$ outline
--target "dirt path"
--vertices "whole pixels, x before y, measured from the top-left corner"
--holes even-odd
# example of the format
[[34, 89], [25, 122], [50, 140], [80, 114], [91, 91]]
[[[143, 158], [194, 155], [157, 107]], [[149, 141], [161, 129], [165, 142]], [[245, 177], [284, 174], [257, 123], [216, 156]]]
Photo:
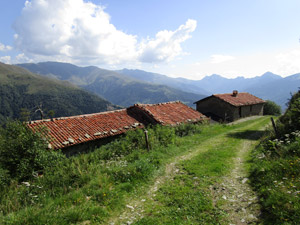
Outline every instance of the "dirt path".
[[219, 204], [221, 209], [222, 209], [228, 214], [228, 218], [231, 224], [239, 225], [242, 224], [255, 224], [258, 222], [258, 218], [260, 214], [260, 207], [256, 193], [253, 191], [248, 183], [247, 172], [244, 166], [245, 158], [251, 148], [253, 144], [251, 141], [244, 141], [242, 147], [235, 160], [234, 164], [234, 168], [229, 175], [224, 177], [222, 182], [211, 187], [212, 194], [214, 197], [214, 204]]
[[[121, 224], [130, 224], [134, 222], [138, 218], [142, 218], [144, 210], [143, 209], [143, 205], [147, 202], [154, 202], [155, 193], [165, 182], [173, 180], [174, 176], [180, 172], [176, 165], [181, 161], [188, 160], [201, 153], [207, 151], [207, 148], [197, 148], [195, 151], [189, 152], [187, 154], [176, 157], [172, 160], [172, 162], [166, 165], [164, 174], [156, 178], [154, 184], [149, 187], [145, 195], [137, 199], [133, 199], [126, 204], [126, 209], [119, 215], [118, 215], [109, 221], [108, 224], [112, 225]], [[217, 140], [210, 144], [214, 146], [220, 145], [222, 143], [222, 139]], [[202, 145], [208, 144], [206, 143], [211, 141], [210, 139], [202, 143]], [[225, 136], [223, 134], [218, 136]]]
[[[253, 224], [257, 224], [261, 212], [260, 207], [258, 200], [258, 197], [251, 187], [248, 180], [248, 175], [247, 171], [245, 167], [245, 162], [250, 150], [251, 150], [257, 142], [254, 140], [245, 140], [242, 145], [234, 161], [234, 167], [231, 173], [224, 177], [222, 182], [211, 187], [212, 194], [214, 197], [214, 203], [215, 205], [220, 203], [220, 208], [224, 210], [228, 215], [229, 220], [231, 225]], [[251, 136], [247, 138], [251, 139]]]
[[[260, 211], [255, 194], [252, 191], [247, 182], [247, 174], [244, 166], [245, 157], [255, 141], [245, 140], [241, 149], [235, 159], [234, 168], [230, 175], [224, 178], [223, 182], [211, 188], [216, 204], [220, 201], [222, 201], [222, 207], [232, 218], [232, 224], [248, 224], [256, 221]], [[201, 146], [183, 155], [175, 157], [170, 163], [166, 165], [164, 174], [157, 177], [152, 185], [146, 190], [144, 195], [129, 200], [124, 210], [119, 214], [114, 216], [107, 224], [113, 225], [122, 224], [131, 224], [138, 219], [143, 218], [144, 206], [146, 204], [155, 204], [153, 197], [155, 197], [157, 191], [161, 186], [167, 182], [171, 182], [176, 174], [181, 173], [177, 166], [181, 161], [192, 159], [195, 156], [223, 143], [226, 134], [221, 134], [214, 137], [214, 140], [209, 139], [201, 143]], [[239, 130], [236, 129], [230, 132], [235, 132]]]

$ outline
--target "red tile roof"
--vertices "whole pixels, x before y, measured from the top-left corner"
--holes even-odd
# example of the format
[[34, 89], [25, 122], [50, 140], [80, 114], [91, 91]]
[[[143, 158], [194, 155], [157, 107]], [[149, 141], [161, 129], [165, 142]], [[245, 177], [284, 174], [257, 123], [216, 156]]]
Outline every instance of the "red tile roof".
[[142, 111], [149, 117], [157, 123], [163, 125], [176, 125], [181, 123], [194, 122], [202, 121], [207, 119], [207, 117], [197, 111], [178, 101], [176, 102], [171, 102], [155, 104], [136, 104], [132, 107], [130, 108], [136, 108], [141, 110]]
[[251, 105], [265, 103], [265, 101], [255, 96], [245, 92], [241, 93], [237, 93], [237, 94], [235, 97], [232, 93], [222, 94], [218, 94], [212, 95], [234, 106], [238, 106]]
[[[43, 132], [50, 145], [49, 147], [54, 149], [58, 149], [98, 139], [105, 138], [105, 137], [118, 135], [123, 133], [130, 129], [141, 128], [145, 126], [134, 118], [128, 115], [128, 113], [126, 109], [119, 110], [99, 113], [76, 116], [61, 118], [57, 118], [50, 120], [44, 120], [34, 121], [28, 124], [29, 128], [35, 131]], [[45, 129], [47, 133], [45, 134]]]
[[258, 104], [265, 103], [265, 101], [255, 96], [245, 92], [241, 92], [243, 93], [237, 93], [235, 96], [233, 93], [219, 94], [215, 94], [200, 100], [194, 103], [197, 103], [212, 97], [215, 97], [224, 101], [234, 106], [241, 106]]
[[142, 128], [149, 124], [174, 125], [185, 122], [196, 122], [208, 119], [204, 115], [180, 102], [167, 102], [169, 103], [151, 104], [137, 104], [129, 108], [113, 111], [91, 114], [76, 116], [50, 119], [46, 120], [39, 120], [28, 123], [28, 127], [34, 131], [37, 131], [42, 133], [49, 143], [49, 148], [58, 149], [64, 148], [86, 142], [94, 140], [122, 134], [131, 129]]

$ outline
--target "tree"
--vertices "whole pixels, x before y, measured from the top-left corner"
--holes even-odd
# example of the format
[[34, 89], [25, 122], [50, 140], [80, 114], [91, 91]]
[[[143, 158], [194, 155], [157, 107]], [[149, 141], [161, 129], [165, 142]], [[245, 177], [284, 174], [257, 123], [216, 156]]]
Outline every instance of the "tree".
[[30, 111], [26, 108], [21, 108], [20, 113], [20, 119], [19, 117], [20, 121], [25, 122], [29, 121], [30, 117]]
[[273, 101], [267, 100], [264, 106], [264, 115], [273, 115], [277, 116], [281, 115], [281, 107], [274, 102]]
[[55, 111], [53, 110], [49, 110], [47, 114], [48, 117], [52, 119], [52, 117], [53, 119], [55, 115]]

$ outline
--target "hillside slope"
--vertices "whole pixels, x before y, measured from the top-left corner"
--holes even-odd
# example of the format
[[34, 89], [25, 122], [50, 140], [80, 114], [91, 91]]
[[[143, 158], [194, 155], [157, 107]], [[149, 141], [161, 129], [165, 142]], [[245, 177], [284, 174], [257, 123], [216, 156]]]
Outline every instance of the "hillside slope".
[[44, 63], [32, 64], [19, 64], [19, 66], [26, 68], [32, 72], [62, 80], [66, 80], [85, 89], [103, 97], [113, 103], [124, 106], [128, 106], [137, 103], [155, 103], [179, 100], [186, 104], [193, 106], [193, 102], [194, 102], [206, 96], [200, 94], [187, 92], [163, 85], [159, 85], [148, 82], [140, 81], [134, 78], [113, 71], [101, 69], [93, 66], [87, 67], [79, 67], [68, 63], [48, 62], [42, 62]]
[[197, 83], [193, 80], [191, 80], [183, 78], [172, 78], [165, 75], [154, 73], [148, 72], [141, 70], [124, 69], [122, 70], [117, 70], [116, 72], [120, 73], [135, 79], [155, 84], [166, 85], [173, 88], [180, 89], [180, 90], [194, 93], [204, 95], [209, 95], [210, 93], [209, 91], [205, 90], [205, 87], [201, 87], [197, 85]]
[[33, 114], [34, 108], [39, 105], [42, 104], [43, 111], [47, 114], [50, 110], [54, 110], [55, 116], [67, 116], [97, 112], [110, 110], [118, 108], [109, 102], [93, 94], [91, 94], [69, 83], [40, 76], [41, 75], [34, 74], [20, 67], [8, 65], [0, 63], [0, 123], [3, 122], [7, 118], [20, 118], [20, 114], [21, 108], [25, 108], [31, 112], [31, 119], [35, 119], [39, 118], [37, 114]]
[[[259, 142], [259, 137], [265, 134], [259, 129], [270, 123], [269, 117], [262, 117], [229, 126], [223, 125], [206, 126], [192, 125], [176, 127], [158, 127], [148, 129], [151, 143], [151, 152], [145, 148], [144, 133], [140, 130], [129, 132], [115, 141], [101, 147], [89, 153], [67, 158], [63, 157], [45, 169], [43, 175], [38, 178], [33, 177], [25, 182], [19, 184], [14, 182], [0, 190], [0, 224], [230, 224], [232, 218], [239, 218], [238, 224], [251, 223], [257, 214], [253, 214], [252, 208], [257, 205], [248, 191], [239, 188], [248, 185], [243, 174], [236, 170], [236, 159], [243, 157], [238, 153], [248, 151]], [[232, 176], [237, 182], [226, 182], [223, 176]], [[249, 217], [250, 221], [243, 215], [244, 211]], [[228, 209], [235, 209], [232, 214]], [[233, 187], [238, 182], [242, 184]], [[236, 196], [232, 202], [232, 195]], [[239, 166], [244, 168], [244, 163]], [[226, 194], [224, 199], [224, 190]]]

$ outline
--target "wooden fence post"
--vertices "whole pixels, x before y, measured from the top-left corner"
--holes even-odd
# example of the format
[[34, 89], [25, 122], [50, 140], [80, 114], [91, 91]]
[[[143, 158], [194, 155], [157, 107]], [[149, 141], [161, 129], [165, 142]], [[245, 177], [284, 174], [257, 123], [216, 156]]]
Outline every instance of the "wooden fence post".
[[145, 138], [147, 149], [149, 152], [150, 150], [150, 148], [148, 136], [148, 131], [145, 129], [144, 128]]
[[273, 128], [277, 138], [280, 138], [279, 135], [276, 125], [274, 121], [273, 117], [271, 117], [271, 120]]

